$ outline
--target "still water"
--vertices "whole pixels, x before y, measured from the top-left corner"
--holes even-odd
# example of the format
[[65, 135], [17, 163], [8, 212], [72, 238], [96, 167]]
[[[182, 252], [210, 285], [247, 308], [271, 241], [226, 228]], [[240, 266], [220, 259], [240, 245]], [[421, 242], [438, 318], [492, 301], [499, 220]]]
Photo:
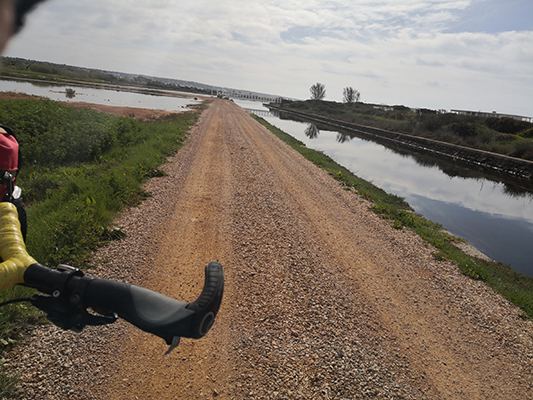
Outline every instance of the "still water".
[[[420, 214], [431, 220], [439, 223], [456, 236], [463, 238], [490, 257], [510, 265], [516, 271], [533, 276], [533, 188], [530, 182], [512, 180], [505, 176], [466, 165], [462, 165], [421, 154], [410, 153], [404, 149], [391, 147], [370, 140], [316, 127], [310, 124], [280, 118], [271, 114], [260, 113], [264, 119], [303, 142], [310, 148], [322, 151], [360, 177], [391, 193], [401, 196]], [[258, 103], [235, 101], [244, 108], [268, 111]]]
[[[124, 91], [90, 88], [74, 86], [63, 86], [37, 82], [33, 83], [8, 80], [0, 80], [0, 92], [14, 92], [34, 95], [48, 98], [55, 101], [74, 102], [83, 102], [104, 105], [127, 107], [142, 108], [169, 111], [186, 110], [188, 105], [200, 103], [202, 100], [194, 100], [193, 98], [161, 96], [136, 93]], [[67, 97], [67, 89], [72, 89], [76, 92], [72, 98]]]

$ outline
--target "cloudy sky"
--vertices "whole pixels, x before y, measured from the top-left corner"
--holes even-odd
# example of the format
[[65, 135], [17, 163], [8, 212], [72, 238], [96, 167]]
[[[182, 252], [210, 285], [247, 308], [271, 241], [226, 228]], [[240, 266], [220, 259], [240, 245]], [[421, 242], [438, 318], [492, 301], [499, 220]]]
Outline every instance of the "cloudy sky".
[[533, 0], [160, 0], [48, 0], [27, 18], [27, 27], [9, 44], [6, 55], [87, 67], [195, 81], [215, 85], [304, 99], [309, 97], [309, 87], [317, 81], [326, 85], [326, 100], [342, 101], [342, 88], [351, 86], [360, 91], [363, 102], [440, 109], [464, 109], [502, 112], [533, 117]]

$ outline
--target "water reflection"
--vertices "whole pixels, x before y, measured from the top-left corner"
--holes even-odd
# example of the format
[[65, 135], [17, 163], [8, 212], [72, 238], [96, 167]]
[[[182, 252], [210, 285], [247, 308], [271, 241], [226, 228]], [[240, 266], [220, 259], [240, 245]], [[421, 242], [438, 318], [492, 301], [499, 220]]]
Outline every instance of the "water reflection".
[[71, 99], [75, 97], [76, 96], [76, 92], [74, 89], [70, 88], [65, 88], [65, 90], [64, 91], [60, 90], [51, 90], [48, 92], [53, 93], [63, 95], [68, 99]]
[[336, 141], [339, 143], [343, 143], [347, 142], [351, 140], [351, 137], [348, 135], [343, 134], [339, 132], [336, 137]]
[[[522, 196], [532, 200], [533, 197], [533, 186], [531, 181], [517, 177], [489, 168], [463, 162], [459, 160], [452, 160], [448, 158], [439, 158], [423, 151], [408, 147], [404, 147], [395, 143], [385, 140], [372, 140], [362, 134], [361, 135], [351, 132], [345, 131], [339, 134], [350, 139], [356, 137], [360, 139], [378, 143], [400, 156], [411, 159], [418, 165], [425, 168], [438, 168], [446, 175], [452, 178], [467, 178], [481, 181], [488, 180], [502, 185], [504, 193], [510, 196]], [[344, 144], [344, 141], [337, 141]]]
[[37, 81], [27, 82], [0, 79], [0, 92], [12, 92], [21, 93], [43, 97], [58, 101], [71, 101], [82, 102], [105, 105], [153, 109], [169, 111], [183, 110], [187, 109], [188, 105], [197, 104], [201, 103], [202, 101], [185, 96], [191, 96], [191, 94], [183, 94], [184, 97], [176, 97], [177, 92], [168, 92], [168, 96], [124, 91], [77, 86], [75, 90], [70, 86], [60, 85]]
[[314, 123], [310, 123], [306, 129], [305, 131], [305, 135], [310, 139], [316, 139], [320, 133], [318, 128]]
[[[402, 146], [394, 142], [372, 136], [366, 135], [364, 133], [344, 130], [339, 129], [336, 133], [336, 142], [342, 144], [348, 142], [354, 138], [373, 143], [378, 143], [386, 148], [391, 150], [397, 155], [403, 157], [412, 159], [418, 165], [425, 168], [438, 167], [443, 173], [452, 178], [468, 178], [482, 181], [486, 179], [503, 185], [504, 194], [511, 196], [522, 196], [528, 199], [533, 199], [533, 186], [531, 181], [517, 177], [489, 168], [463, 162], [459, 160], [452, 160], [448, 158], [438, 158], [431, 154], [414, 148]], [[309, 123], [305, 132], [308, 139], [317, 139], [320, 134], [321, 130], [328, 131], [332, 129], [324, 125], [317, 125], [314, 123]], [[313, 136], [308, 135], [308, 131], [313, 131]]]
[[443, 158], [437, 158], [430, 154], [350, 131], [333, 129], [325, 125], [302, 120], [293, 120], [283, 114], [280, 119], [272, 116], [265, 118], [272, 124], [305, 143], [308, 147], [321, 151], [362, 178], [372, 182], [386, 191], [403, 197], [416, 211], [429, 219], [439, 223], [454, 234], [465, 239], [493, 259], [509, 264], [517, 271], [533, 276], [533, 182], [513, 177], [494, 170]]
[[[309, 123], [305, 131], [305, 135], [310, 139], [317, 139], [320, 134], [320, 130], [316, 123]], [[336, 137], [336, 141], [339, 143], [344, 143], [350, 140], [351, 138], [350, 136], [344, 133], [338, 132]]]
[[[37, 81], [33, 81], [29, 84], [36, 87], [47, 88], [53, 87], [50, 83], [46, 82]], [[0, 82], [16, 82], [14, 81], [8, 81], [0, 80]]]

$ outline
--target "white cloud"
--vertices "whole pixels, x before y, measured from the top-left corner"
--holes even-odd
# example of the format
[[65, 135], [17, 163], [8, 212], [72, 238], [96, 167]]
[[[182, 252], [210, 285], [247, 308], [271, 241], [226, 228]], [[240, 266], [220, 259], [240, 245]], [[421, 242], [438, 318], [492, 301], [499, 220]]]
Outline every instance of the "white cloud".
[[[341, 100], [343, 86], [353, 86], [361, 91], [363, 101], [435, 108], [474, 108], [533, 115], [532, 105], [533, 82], [529, 72], [533, 59], [533, 29], [480, 31], [475, 23], [479, 10], [488, 5], [501, 10], [505, 5], [514, 4], [516, 13], [525, 12], [515, 0], [469, 0], [457, 1], [435, 0], [292, 0], [259, 1], [251, 0], [177, 2], [173, 1], [142, 2], [137, 0], [106, 1], [102, 0], [48, 0], [29, 18], [27, 27], [8, 49], [8, 54], [57, 62], [130, 72], [152, 74], [304, 98], [308, 96], [308, 87], [317, 81], [326, 84], [329, 99]], [[483, 14], [485, 27], [493, 17]]]

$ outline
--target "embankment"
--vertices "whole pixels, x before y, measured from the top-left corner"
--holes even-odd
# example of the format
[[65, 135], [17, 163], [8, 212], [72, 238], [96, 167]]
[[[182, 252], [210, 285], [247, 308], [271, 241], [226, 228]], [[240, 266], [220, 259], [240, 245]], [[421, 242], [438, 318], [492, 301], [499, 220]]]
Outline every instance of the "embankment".
[[268, 104], [267, 107], [271, 110], [280, 112], [306, 119], [310, 121], [329, 125], [341, 129], [350, 131], [364, 136], [382, 139], [413, 149], [476, 165], [502, 172], [524, 179], [533, 179], [533, 162], [498, 154], [443, 142], [421, 137], [364, 126], [308, 113], [284, 109], [276, 105]]

